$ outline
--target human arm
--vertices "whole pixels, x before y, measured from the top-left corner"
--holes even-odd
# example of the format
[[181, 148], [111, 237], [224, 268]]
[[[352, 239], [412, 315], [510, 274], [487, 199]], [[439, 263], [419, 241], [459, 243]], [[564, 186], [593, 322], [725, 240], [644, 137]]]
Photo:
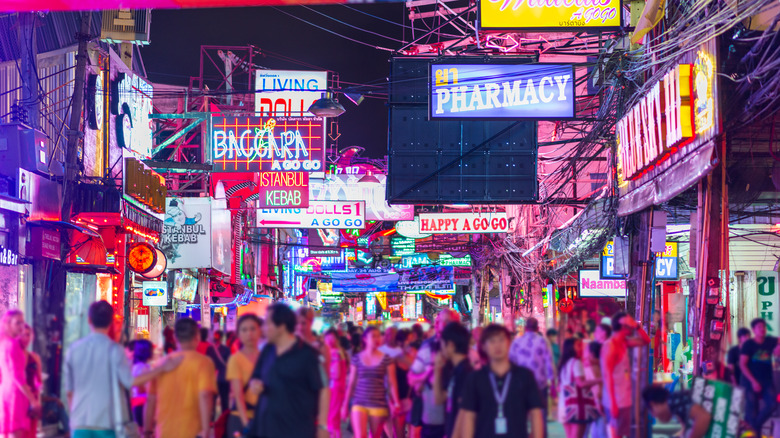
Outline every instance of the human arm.
[[692, 421], [692, 428], [689, 438], [703, 438], [708, 431], [712, 418], [711, 414], [704, 409], [703, 407], [697, 404], [693, 404], [689, 413], [689, 417]]
[[465, 409], [459, 409], [456, 424], [460, 427], [456, 427], [454, 434], [460, 438], [474, 438], [476, 429], [476, 412]]
[[436, 405], [443, 405], [447, 399], [447, 392], [444, 386], [443, 377], [442, 379], [443, 370], [446, 360], [440, 351], [436, 356], [434, 364], [434, 371], [433, 386], [435, 401]]
[[317, 421], [318, 427], [318, 437], [323, 438], [329, 436], [327, 428], [330, 399], [330, 392], [328, 387], [323, 386], [319, 392], [319, 396], [318, 417]]
[[751, 383], [752, 387], [755, 392], [761, 392], [761, 386], [759, 382], [755, 378], [752, 374], [749, 368], [748, 364], [750, 359], [749, 355], [745, 353], [744, 346], [740, 356], [740, 368], [742, 371], [742, 375]]
[[604, 381], [609, 399], [609, 405], [604, 407], [610, 410], [611, 415], [616, 418], [618, 413], [617, 402], [615, 394], [614, 370], [619, 360], [616, 356], [617, 353], [613, 344], [613, 342], [609, 342], [604, 345], [605, 349], [601, 352], [604, 356]]
[[211, 414], [213, 410], [214, 393], [209, 390], [201, 390], [199, 393], [199, 409], [200, 415], [201, 431], [199, 435], [202, 438], [206, 438], [209, 436], [209, 432], [211, 428]]
[[528, 418], [531, 424], [531, 434], [529, 438], [544, 438], [544, 423], [543, 412], [541, 408], [531, 409], [528, 413]]
[[235, 356], [228, 359], [226, 370], [226, 379], [230, 382], [231, 392], [235, 401], [236, 409], [238, 412], [242, 425], [246, 427], [249, 423], [248, 412], [245, 399], [244, 383], [242, 381], [237, 359]]
[[355, 359], [350, 366], [350, 370], [349, 375], [347, 381], [347, 385], [343, 403], [341, 409], [342, 417], [346, 418], [349, 410], [349, 405], [357, 376], [357, 372], [355, 364]]
[[152, 367], [147, 371], [132, 378], [132, 382], [130, 386], [142, 386], [162, 375], [176, 369], [180, 365], [184, 358], [183, 355], [171, 355], [166, 357], [156, 366]]
[[409, 385], [418, 390], [422, 387], [425, 383], [433, 374], [433, 363], [432, 352], [429, 344], [424, 344], [418, 351], [414, 361], [408, 373]]
[[649, 345], [651, 342], [651, 338], [643, 328], [638, 323], [632, 316], [628, 316], [625, 323], [632, 327], [636, 329], [635, 335], [626, 339], [628, 347], [641, 347]]
[[397, 380], [396, 367], [395, 363], [391, 362], [387, 368], [387, 374], [390, 392], [391, 400], [396, 407], [400, 408], [400, 400], [398, 392], [398, 384]]
[[156, 416], [156, 411], [157, 399], [156, 394], [148, 394], [144, 408], [144, 412], [143, 421], [144, 419], [143, 429], [144, 435], [149, 436], [153, 435], [155, 426]]

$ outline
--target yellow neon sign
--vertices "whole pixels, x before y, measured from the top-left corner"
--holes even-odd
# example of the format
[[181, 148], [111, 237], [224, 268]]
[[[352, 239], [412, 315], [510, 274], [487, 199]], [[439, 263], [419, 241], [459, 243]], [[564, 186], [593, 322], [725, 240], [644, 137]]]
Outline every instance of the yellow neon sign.
[[621, 27], [622, 13], [622, 0], [480, 0], [479, 8], [480, 18], [479, 24], [482, 29], [561, 29], [616, 28]]

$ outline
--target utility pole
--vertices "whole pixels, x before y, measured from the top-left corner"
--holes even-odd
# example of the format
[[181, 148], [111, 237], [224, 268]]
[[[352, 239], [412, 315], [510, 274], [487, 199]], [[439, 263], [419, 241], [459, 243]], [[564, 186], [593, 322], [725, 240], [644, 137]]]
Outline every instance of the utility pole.
[[22, 102], [20, 106], [26, 110], [27, 118], [25, 123], [35, 129], [40, 129], [40, 105], [39, 86], [37, 72], [37, 58], [35, 24], [36, 18], [36, 13], [32, 12], [20, 12], [18, 15], [18, 24], [17, 33], [20, 52], [20, 64], [22, 88]]
[[[88, 58], [88, 43], [91, 38], [90, 33], [92, 13], [84, 11], [81, 16], [81, 27], [78, 36], [78, 49], [75, 76], [75, 81], [70, 118], [67, 134], [67, 146], [65, 152], [65, 166], [63, 185], [63, 201], [61, 213], [63, 221], [69, 222], [71, 218], [71, 209], [74, 197], [75, 184], [78, 180], [79, 172], [77, 156], [78, 144], [81, 133], [81, 114], [83, 109], [87, 62]], [[66, 259], [68, 243], [66, 238], [63, 238], [62, 258]]]

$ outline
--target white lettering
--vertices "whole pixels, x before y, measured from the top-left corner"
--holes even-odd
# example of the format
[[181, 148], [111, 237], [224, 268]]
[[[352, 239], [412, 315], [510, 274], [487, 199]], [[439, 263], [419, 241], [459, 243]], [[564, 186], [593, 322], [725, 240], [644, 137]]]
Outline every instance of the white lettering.
[[546, 76], [539, 82], [539, 98], [543, 103], [547, 103], [551, 102], [555, 94], [551, 92], [549, 95], [545, 95], [545, 83], [547, 82], [551, 87], [553, 84], [553, 80], [550, 76]]
[[554, 78], [558, 86], [559, 92], [558, 101], [567, 101], [566, 90], [566, 85], [570, 79], [570, 75], [563, 75], [561, 76], [555, 76]]

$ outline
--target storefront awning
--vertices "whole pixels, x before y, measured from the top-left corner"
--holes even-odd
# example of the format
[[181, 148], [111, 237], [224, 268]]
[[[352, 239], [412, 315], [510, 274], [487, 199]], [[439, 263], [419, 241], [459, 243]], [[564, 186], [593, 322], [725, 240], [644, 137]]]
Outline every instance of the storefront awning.
[[5, 210], [14, 212], [20, 214], [24, 214], [26, 205], [31, 204], [30, 202], [22, 199], [9, 196], [5, 195], [0, 195], [0, 210]]

